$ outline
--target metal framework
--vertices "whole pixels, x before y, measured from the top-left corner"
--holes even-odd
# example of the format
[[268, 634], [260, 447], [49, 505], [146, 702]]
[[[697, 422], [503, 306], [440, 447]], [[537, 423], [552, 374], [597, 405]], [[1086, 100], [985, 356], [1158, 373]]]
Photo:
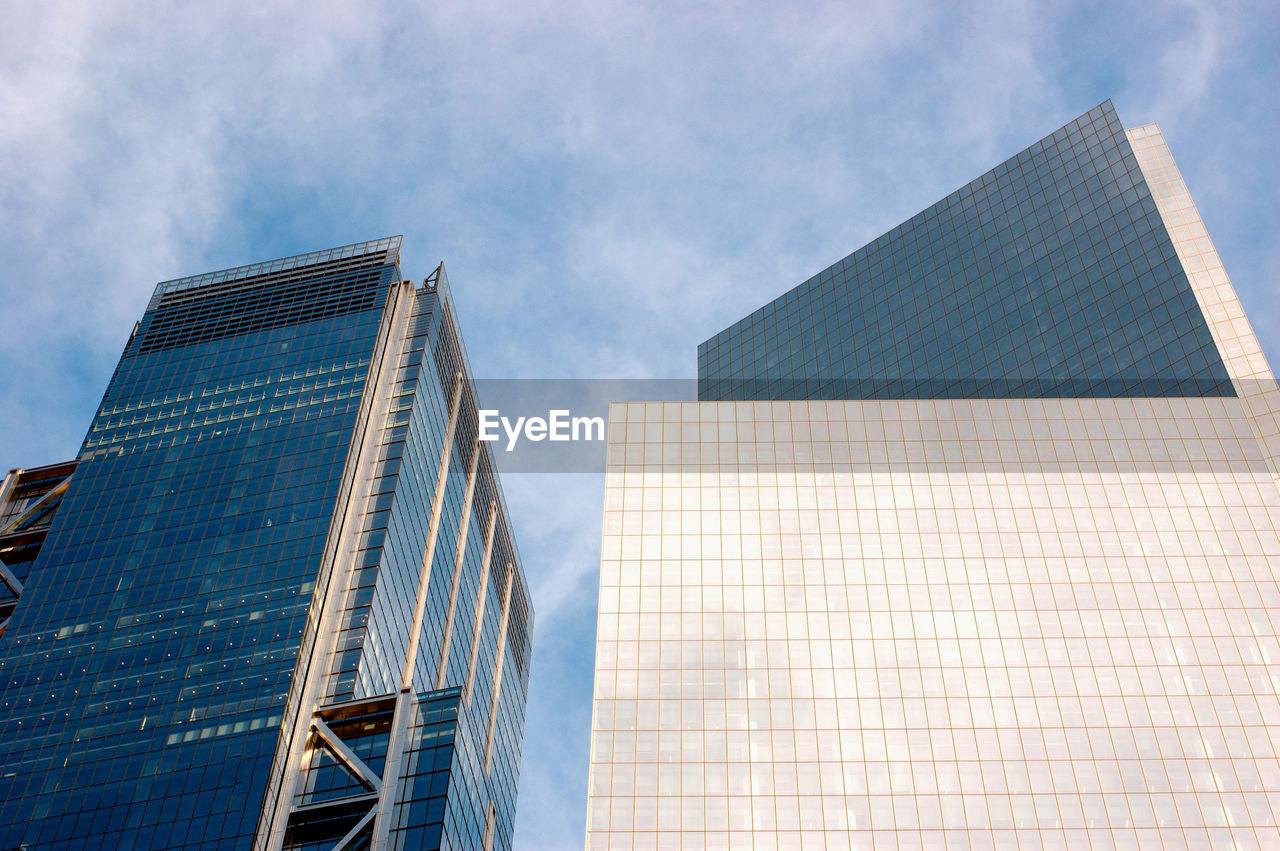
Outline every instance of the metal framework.
[[[381, 732], [390, 727], [397, 703], [395, 695], [381, 695], [317, 707], [311, 718], [300, 768], [315, 766], [318, 750], [326, 753], [344, 770], [351, 783], [364, 791], [302, 803], [297, 802], [301, 797], [295, 789], [295, 801], [290, 811], [285, 839], [290, 833], [304, 835], [309, 831], [333, 832], [335, 825], [350, 826], [333, 847], [334, 851], [345, 851], [364, 835], [378, 814], [386, 785], [382, 776], [357, 755], [353, 747], [355, 739]], [[334, 728], [353, 730], [346, 738]], [[305, 775], [305, 770], [299, 772], [299, 782]]]
[[25, 575], [41, 549], [78, 462], [70, 461], [36, 468], [10, 470], [0, 484], [0, 593], [0, 636], [4, 633], [25, 589], [25, 583], [18, 573]]

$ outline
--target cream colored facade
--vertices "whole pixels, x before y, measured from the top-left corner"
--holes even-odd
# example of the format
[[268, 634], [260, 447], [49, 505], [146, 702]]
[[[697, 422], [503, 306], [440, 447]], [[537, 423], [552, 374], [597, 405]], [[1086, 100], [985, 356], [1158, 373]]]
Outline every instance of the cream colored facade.
[[610, 412], [587, 834], [587, 848], [1280, 848], [1280, 496], [1275, 473], [1275, 383], [1202, 227], [1155, 128], [1138, 128], [1131, 137], [1241, 397], [1237, 398], [618, 404]]
[[1238, 394], [1244, 401], [1249, 420], [1269, 460], [1273, 474], [1280, 482], [1280, 390], [1255, 335], [1161, 132], [1156, 124], [1129, 129], [1126, 133], [1214, 340]]

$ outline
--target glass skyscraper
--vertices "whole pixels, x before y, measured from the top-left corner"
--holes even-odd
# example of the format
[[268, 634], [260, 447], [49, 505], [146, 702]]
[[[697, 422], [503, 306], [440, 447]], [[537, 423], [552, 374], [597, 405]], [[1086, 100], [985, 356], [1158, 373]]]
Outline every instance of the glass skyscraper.
[[[532, 628], [527, 586], [488, 449], [476, 439], [476, 404], [442, 266], [420, 285], [400, 279], [398, 237], [161, 283], [130, 338], [76, 461], [47, 475], [17, 470], [7, 480], [0, 543], [12, 613], [0, 641], [0, 848], [503, 848], [511, 844]], [[35, 551], [17, 549], [24, 522], [43, 532]]]
[[699, 399], [1101, 397], [1175, 395], [1223, 395], [1232, 385], [1141, 167], [1114, 110], [1106, 103], [1033, 145], [699, 346]]
[[1277, 386], [1157, 127], [1124, 128], [1106, 102], [701, 345], [698, 403], [628, 403], [610, 410], [587, 832], [588, 848], [1263, 848], [1280, 846], [1280, 494]]

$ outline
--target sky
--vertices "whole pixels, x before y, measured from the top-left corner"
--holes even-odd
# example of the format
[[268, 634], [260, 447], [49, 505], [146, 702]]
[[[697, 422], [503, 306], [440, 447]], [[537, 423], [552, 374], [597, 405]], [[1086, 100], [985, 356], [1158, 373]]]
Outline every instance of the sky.
[[[0, 346], [0, 470], [73, 457], [134, 323], [160, 280], [401, 233], [403, 272], [419, 280], [444, 260], [474, 373], [481, 378], [693, 378], [698, 343], [1109, 97], [1127, 126], [1159, 122], [1270, 361], [1279, 364], [1280, 190], [1280, 7], [1265, 2], [929, 3], [889, 0], [846, 3], [442, 2], [125, 3], [0, 1]], [[602, 483], [594, 474], [522, 474], [503, 481], [533, 595], [537, 620], [516, 836], [521, 849], [581, 848], [583, 843]]]

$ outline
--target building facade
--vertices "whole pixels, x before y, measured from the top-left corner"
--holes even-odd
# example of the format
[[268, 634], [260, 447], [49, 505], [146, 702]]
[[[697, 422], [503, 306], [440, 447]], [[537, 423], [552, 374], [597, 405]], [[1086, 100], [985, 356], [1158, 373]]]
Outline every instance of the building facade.
[[490, 458], [475, 436], [475, 404], [442, 266], [419, 286], [400, 278], [398, 237], [161, 283], [129, 341], [71, 472], [0, 641], [0, 848], [502, 848], [511, 843], [532, 627], [528, 591]]
[[1273, 847], [1280, 843], [1280, 639], [1280, 554], [1276, 384], [1157, 127], [1123, 128], [1107, 102], [700, 346], [700, 402], [616, 404], [610, 417], [587, 833], [588, 848]]

